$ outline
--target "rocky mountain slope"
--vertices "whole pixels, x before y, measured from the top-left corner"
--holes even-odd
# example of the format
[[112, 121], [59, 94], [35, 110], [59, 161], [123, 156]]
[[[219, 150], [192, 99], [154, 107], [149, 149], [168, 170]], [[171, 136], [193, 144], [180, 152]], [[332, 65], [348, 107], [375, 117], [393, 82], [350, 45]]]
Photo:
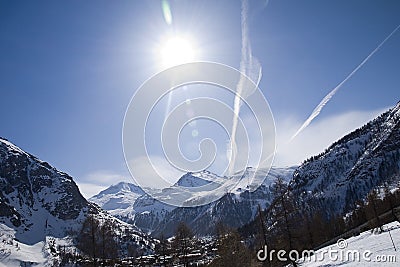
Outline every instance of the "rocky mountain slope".
[[89, 210], [89, 204], [81, 194], [73, 179], [65, 173], [59, 171], [30, 154], [25, 152], [16, 146], [4, 139], [0, 139], [0, 222], [16, 229], [16, 237], [25, 243], [32, 244], [45, 239], [45, 235], [62, 236], [77, 225], [75, 222], [84, 217], [84, 213]]
[[307, 160], [294, 172], [293, 179], [290, 183], [290, 187], [293, 191], [311, 210], [316, 209], [325, 210], [327, 214], [338, 214], [349, 211], [354, 207], [354, 201], [363, 199], [372, 188], [385, 184], [394, 185], [400, 181], [400, 101], [395, 107], [334, 143], [322, 153]]
[[[128, 238], [140, 254], [154, 248], [154, 241], [135, 227], [113, 217], [93, 203], [87, 201], [81, 194], [72, 177], [67, 174], [56, 169], [47, 163], [24, 151], [5, 139], [0, 138], [0, 236], [9, 236], [21, 244], [34, 245], [40, 243], [43, 247], [49, 238], [61, 239], [70, 236], [73, 240], [80, 231], [87, 216], [91, 215], [101, 223], [107, 221], [112, 222], [116, 238]], [[1, 229], [10, 229], [5, 232]], [[124, 250], [119, 252], [123, 254]]]

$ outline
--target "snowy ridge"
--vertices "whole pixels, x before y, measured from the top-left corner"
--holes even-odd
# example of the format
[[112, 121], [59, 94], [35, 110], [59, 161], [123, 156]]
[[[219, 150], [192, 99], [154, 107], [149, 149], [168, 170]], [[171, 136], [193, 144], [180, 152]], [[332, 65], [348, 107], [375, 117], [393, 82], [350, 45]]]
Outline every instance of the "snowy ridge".
[[294, 192], [305, 202], [309, 205], [310, 209], [322, 209], [329, 213], [338, 214], [351, 210], [355, 201], [364, 198], [373, 187], [378, 186], [384, 183], [393, 184], [400, 180], [400, 102], [395, 107], [334, 143], [322, 153], [307, 160], [296, 170], [290, 185]]
[[[233, 227], [237, 227], [249, 222], [255, 216], [259, 204], [264, 208], [268, 206], [272, 198], [270, 187], [277, 178], [281, 177], [288, 182], [291, 178], [296, 167], [278, 168], [273, 167], [268, 173], [268, 170], [257, 170], [256, 176], [260, 179], [264, 180], [263, 184], [256, 190], [250, 193], [249, 182], [248, 177], [253, 177], [256, 169], [249, 167], [240, 176], [231, 178], [233, 188], [220, 199], [207, 205], [191, 208], [179, 208], [167, 205], [145, 194], [139, 197], [129, 206], [124, 209], [119, 208], [113, 209], [109, 209], [94, 197], [89, 199], [107, 210], [116, 217], [133, 224], [142, 230], [157, 236], [161, 233], [168, 235], [172, 234], [176, 225], [181, 221], [185, 221], [200, 235], [207, 235], [213, 232], [215, 225], [218, 221], [222, 221]], [[182, 176], [175, 185], [165, 190], [174, 190], [174, 186], [197, 187], [218, 184], [222, 181], [226, 181], [230, 177], [221, 177], [207, 171], [193, 173], [188, 173]], [[169, 197], [170, 191], [161, 190], [160, 192], [155, 192], [161, 197]], [[108, 196], [104, 195], [103, 198], [113, 198], [119, 192], [114, 192]]]
[[192, 173], [188, 173], [181, 177], [176, 184], [177, 186], [188, 187], [198, 187], [206, 185], [212, 182], [213, 180], [217, 175], [215, 175], [209, 172], [205, 171], [204, 172]]

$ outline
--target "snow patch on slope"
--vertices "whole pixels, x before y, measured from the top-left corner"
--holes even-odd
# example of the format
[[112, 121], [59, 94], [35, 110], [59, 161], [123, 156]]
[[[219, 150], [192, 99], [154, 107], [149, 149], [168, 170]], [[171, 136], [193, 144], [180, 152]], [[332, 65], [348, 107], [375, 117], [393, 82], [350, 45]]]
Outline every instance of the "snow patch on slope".
[[[357, 236], [355, 236], [344, 240], [340, 243], [345, 245], [345, 249], [341, 249], [335, 244], [322, 248], [316, 251], [316, 255], [304, 261], [300, 266], [314, 267], [321, 266], [370, 266], [398, 266], [398, 262], [400, 259], [400, 223], [396, 222], [392, 222], [383, 226], [384, 232], [375, 235], [373, 232], [369, 231], [364, 232]], [[352, 260], [355, 258], [344, 256], [342, 260], [336, 260], [334, 259], [340, 255], [347, 255], [351, 251], [358, 251], [360, 254], [359, 260]], [[338, 251], [338, 253], [332, 254], [336, 257], [329, 257], [329, 253], [325, 253], [328, 251]], [[388, 257], [393, 257], [397, 262], [388, 262]], [[397, 250], [394, 249], [391, 237], [392, 237]], [[366, 252], [370, 252], [364, 258], [362, 254]], [[387, 260], [382, 262], [382, 259], [386, 259]], [[390, 235], [388, 231], [388, 230], [390, 230]]]

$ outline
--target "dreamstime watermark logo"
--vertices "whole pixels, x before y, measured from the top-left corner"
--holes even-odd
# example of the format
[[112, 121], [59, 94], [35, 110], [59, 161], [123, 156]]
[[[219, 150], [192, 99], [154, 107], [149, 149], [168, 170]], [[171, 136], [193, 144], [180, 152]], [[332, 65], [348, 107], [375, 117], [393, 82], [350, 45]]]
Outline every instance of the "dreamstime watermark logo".
[[372, 250], [347, 249], [348, 245], [347, 241], [344, 239], [338, 239], [335, 246], [331, 246], [325, 249], [322, 249], [318, 251], [310, 250], [304, 250], [300, 252], [296, 250], [287, 251], [285, 250], [273, 250], [275, 249], [268, 250], [267, 246], [257, 252], [257, 259], [260, 261], [272, 261], [275, 259], [282, 262], [295, 262], [299, 263], [310, 262], [322, 262], [326, 261], [335, 262], [362, 262], [385, 263], [392, 263], [396, 262], [396, 255], [390, 255], [382, 254], [374, 256]]
[[[134, 94], [126, 111], [123, 127], [123, 146], [126, 163], [133, 178], [143, 190], [157, 200], [171, 205], [189, 207], [207, 204], [218, 199], [235, 188], [240, 184], [248, 187], [250, 191], [254, 191], [261, 185], [271, 166], [275, 151], [275, 127], [272, 113], [266, 99], [256, 84], [238, 70], [222, 64], [210, 62], [194, 62], [173, 67], [159, 73], [147, 80]], [[186, 144], [181, 137], [188, 127], [193, 127], [200, 120], [206, 120], [218, 126], [227, 137], [224, 141], [226, 150], [224, 153], [218, 153], [217, 149], [222, 138], [215, 140], [208, 138], [199, 139], [199, 129], [193, 128], [191, 132], [194, 140], [197, 140], [198, 157], [194, 159], [187, 157], [183, 152]], [[181, 175], [188, 172], [201, 172], [216, 164], [222, 165], [218, 161], [224, 163], [222, 170], [214, 180], [209, 177], [202, 182], [194, 185], [180, 184], [170, 177], [174, 175]], [[188, 95], [171, 100], [171, 94], [178, 95], [180, 90], [184, 91], [191, 86], [200, 91], [202, 86], [212, 86], [222, 92], [209, 95], [194, 94], [192, 98]], [[241, 181], [248, 166], [252, 166], [251, 171], [246, 171], [246, 181]], [[166, 101], [168, 108], [161, 108]], [[242, 116], [242, 110], [246, 111], [246, 116]]]

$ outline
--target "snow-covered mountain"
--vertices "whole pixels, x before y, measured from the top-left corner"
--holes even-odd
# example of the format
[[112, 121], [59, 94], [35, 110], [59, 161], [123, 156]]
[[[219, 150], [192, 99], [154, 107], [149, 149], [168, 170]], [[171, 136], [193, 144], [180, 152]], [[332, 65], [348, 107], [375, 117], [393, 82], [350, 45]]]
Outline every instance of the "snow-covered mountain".
[[184, 207], [176, 208], [169, 212], [152, 233], [155, 237], [162, 234], [167, 236], [173, 234], [175, 230], [177, 222], [183, 221], [190, 226], [197, 235], [209, 235], [215, 233], [215, 228], [217, 224], [221, 222], [226, 225], [236, 228], [244, 225], [254, 219], [257, 213], [258, 205], [263, 209], [269, 206], [274, 197], [272, 191], [271, 187], [278, 177], [282, 177], [284, 181], [289, 182], [296, 167], [280, 168], [271, 168], [270, 172], [258, 170], [256, 174], [265, 177], [263, 184], [258, 187], [255, 191], [251, 192], [248, 187], [247, 178], [252, 176], [255, 170], [249, 166], [244, 172], [239, 182], [234, 189], [227, 193], [220, 199], [209, 204], [192, 208], [188, 208]]
[[107, 211], [114, 216], [121, 218], [129, 217], [129, 216], [133, 211], [132, 207], [137, 198], [143, 195], [144, 191], [140, 187], [135, 185], [131, 183], [123, 182], [119, 182], [118, 184], [110, 186], [110, 187], [102, 191], [98, 194], [88, 199], [90, 201], [95, 203]]
[[24, 243], [31, 244], [44, 240], [46, 235], [51, 235], [57, 237], [64, 236], [67, 231], [74, 230], [78, 226], [76, 222], [84, 218], [84, 213], [90, 209], [89, 204], [79, 191], [78, 187], [70, 176], [53, 168], [47, 163], [40, 160], [4, 139], [0, 139], [0, 222], [16, 230], [16, 238]]
[[334, 143], [322, 153], [307, 160], [295, 171], [290, 186], [297, 196], [308, 206], [311, 211], [317, 209], [325, 211], [327, 215], [332, 214], [338, 214], [349, 211], [353, 208], [354, 202], [364, 198], [372, 188], [385, 184], [394, 185], [400, 181], [400, 101], [395, 107]]
[[[87, 216], [91, 215], [100, 222], [111, 222], [117, 238], [124, 238], [126, 242], [135, 247], [139, 253], [149, 251], [154, 245], [154, 241], [133, 226], [115, 218], [83, 197], [73, 179], [69, 175], [54, 168], [47, 163], [24, 151], [5, 139], [0, 138], [0, 237], [9, 239], [21, 246], [43, 247], [42, 251], [48, 253], [45, 247], [49, 238], [60, 240], [69, 236], [72, 242], [81, 229]], [[16, 259], [16, 264], [23, 262], [25, 258]], [[37, 255], [42, 260], [50, 255]], [[7, 254], [0, 261], [7, 260]], [[36, 262], [36, 258], [32, 257], [32, 262]], [[120, 253], [125, 253], [122, 247]], [[2, 246], [0, 242], [0, 251], [2, 251]]]
[[[279, 175], [288, 182], [291, 178], [296, 167], [289, 167], [287, 168], [272, 168], [269, 173], [258, 170], [257, 174], [266, 178], [261, 186], [255, 191], [250, 193], [247, 184], [247, 178], [253, 175], [255, 170], [251, 168], [247, 168], [234, 189], [226, 193], [223, 197], [218, 200], [206, 205], [195, 207], [174, 207], [163, 203], [146, 194], [139, 197], [135, 194], [121, 190], [118, 192], [113, 191], [114, 185], [99, 194], [102, 198], [94, 197], [89, 199], [115, 215], [115, 216], [133, 224], [145, 232], [151, 233], [155, 236], [162, 234], [166, 236], [172, 235], [177, 224], [182, 221], [186, 222], [198, 235], [208, 235], [214, 232], [215, 226], [219, 221], [233, 227], [239, 227], [252, 220], [256, 214], [259, 203], [262, 208], [267, 207], [272, 199], [271, 189], [270, 187]], [[197, 187], [212, 183], [212, 182], [224, 178], [207, 171], [193, 173], [188, 173], [182, 176], [175, 185], [187, 187]], [[129, 202], [132, 204], [123, 208], [120, 206], [113, 208], [106, 204], [109, 202], [101, 202], [102, 199], [117, 199], [120, 195], [123, 199], [123, 195], [127, 195], [129, 199], [137, 198], [134, 202], [118, 200], [125, 203]], [[160, 198], [171, 196], [167, 190], [156, 192]], [[101, 194], [104, 192], [113, 192], [109, 194]], [[171, 187], [171, 191], [175, 187]]]

